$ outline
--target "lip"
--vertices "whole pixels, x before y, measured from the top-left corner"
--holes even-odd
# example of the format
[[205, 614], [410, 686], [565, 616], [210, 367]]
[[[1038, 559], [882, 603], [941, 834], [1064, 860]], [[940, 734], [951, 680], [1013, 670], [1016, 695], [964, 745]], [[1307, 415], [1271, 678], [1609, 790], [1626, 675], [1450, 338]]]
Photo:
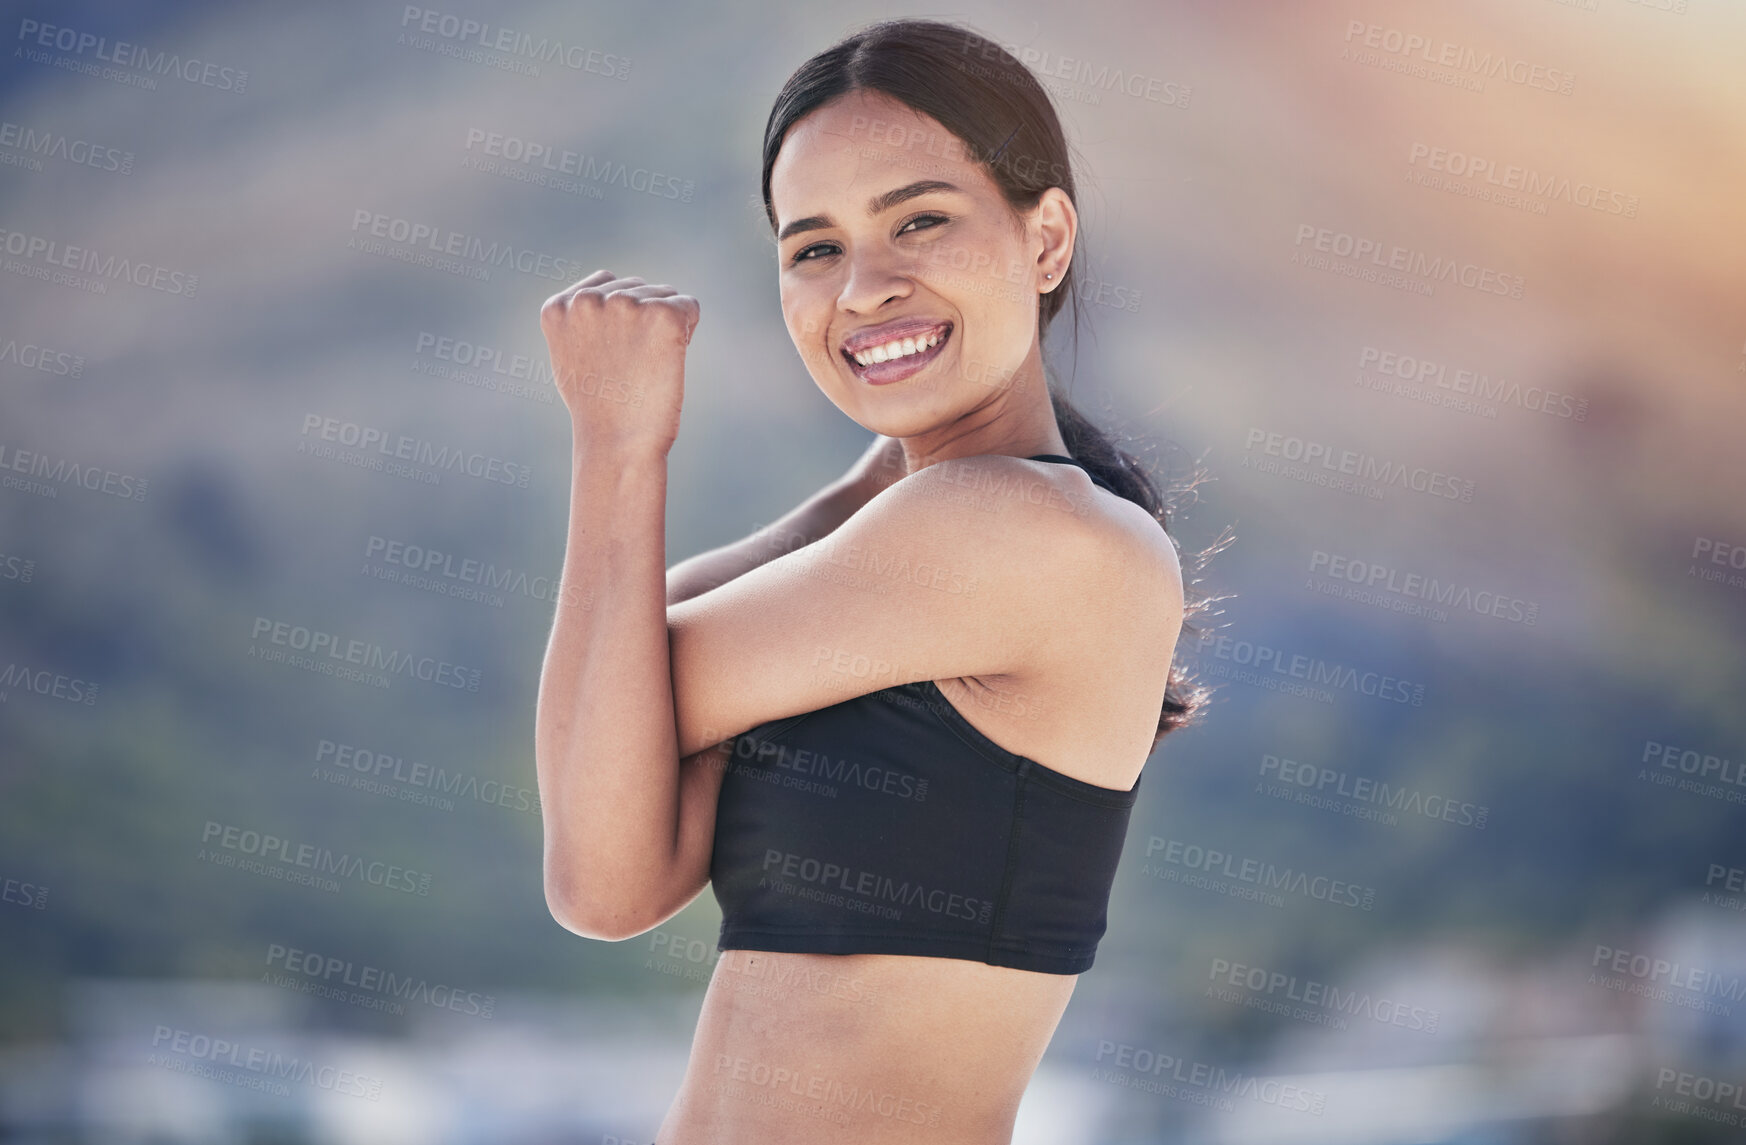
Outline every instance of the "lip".
[[[919, 373], [926, 368], [950, 346], [955, 328], [951, 322], [905, 320], [882, 325], [857, 334], [844, 344], [841, 355], [849, 370], [860, 380], [871, 385], [885, 385], [902, 381]], [[943, 332], [936, 345], [923, 351], [895, 359], [863, 366], [854, 359], [848, 346], [858, 342], [861, 349], [885, 344], [895, 339], [928, 333], [939, 329]]]
[[949, 328], [953, 325], [949, 320], [921, 317], [905, 317], [856, 331], [845, 338], [840, 345], [840, 351], [851, 357], [855, 354], [892, 341], [942, 328]]

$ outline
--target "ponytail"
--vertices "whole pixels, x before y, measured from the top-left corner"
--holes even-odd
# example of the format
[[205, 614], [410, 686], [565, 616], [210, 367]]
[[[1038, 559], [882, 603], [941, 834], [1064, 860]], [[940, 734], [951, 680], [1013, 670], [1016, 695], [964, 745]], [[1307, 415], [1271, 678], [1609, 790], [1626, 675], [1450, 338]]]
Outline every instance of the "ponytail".
[[1138, 459], [1082, 414], [1068, 399], [1051, 386], [1050, 395], [1056, 421], [1068, 453], [1124, 498], [1145, 508], [1172, 541], [1182, 565], [1185, 597], [1183, 625], [1175, 648], [1153, 747], [1169, 732], [1194, 723], [1210, 698], [1210, 690], [1182, 663], [1185, 651], [1191, 652], [1199, 643], [1204, 628], [1193, 620], [1226, 596], [1211, 596], [1200, 590], [1201, 575], [1208, 560], [1235, 540], [1228, 528], [1208, 547], [1186, 555], [1168, 529], [1169, 513], [1182, 496], [1191, 495], [1206, 475], [1198, 460], [1184, 480], [1171, 484], [1167, 492], [1161, 491]]

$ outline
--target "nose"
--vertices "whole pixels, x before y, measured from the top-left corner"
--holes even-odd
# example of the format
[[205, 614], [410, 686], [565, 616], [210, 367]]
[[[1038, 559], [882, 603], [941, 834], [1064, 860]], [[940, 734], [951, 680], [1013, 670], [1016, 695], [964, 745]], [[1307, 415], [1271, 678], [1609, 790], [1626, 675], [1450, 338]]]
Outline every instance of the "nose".
[[839, 307], [847, 313], [873, 314], [888, 301], [907, 297], [913, 293], [914, 286], [907, 260], [895, 251], [864, 247], [844, 254], [848, 270], [839, 297]]

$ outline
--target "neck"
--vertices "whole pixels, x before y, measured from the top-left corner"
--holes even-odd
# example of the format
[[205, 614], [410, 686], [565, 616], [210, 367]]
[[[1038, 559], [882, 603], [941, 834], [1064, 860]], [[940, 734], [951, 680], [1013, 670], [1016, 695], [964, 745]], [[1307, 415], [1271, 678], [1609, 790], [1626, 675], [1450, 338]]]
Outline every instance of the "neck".
[[990, 390], [988, 398], [951, 422], [917, 435], [901, 438], [907, 474], [937, 462], [988, 454], [1027, 457], [1039, 454], [1068, 454], [1055, 417], [1036, 343], [1007, 387]]

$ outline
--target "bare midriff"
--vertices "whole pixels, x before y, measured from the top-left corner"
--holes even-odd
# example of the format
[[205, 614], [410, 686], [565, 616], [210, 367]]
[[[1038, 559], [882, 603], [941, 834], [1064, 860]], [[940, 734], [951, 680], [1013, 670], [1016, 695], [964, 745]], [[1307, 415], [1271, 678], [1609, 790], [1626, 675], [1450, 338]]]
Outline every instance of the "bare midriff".
[[1008, 1145], [1021, 1098], [1072, 994], [1077, 976], [1026, 971], [961, 959], [873, 954], [799, 954], [734, 949], [721, 952], [705, 997], [683, 1084], [660, 1129], [656, 1145], [887, 1145]]

